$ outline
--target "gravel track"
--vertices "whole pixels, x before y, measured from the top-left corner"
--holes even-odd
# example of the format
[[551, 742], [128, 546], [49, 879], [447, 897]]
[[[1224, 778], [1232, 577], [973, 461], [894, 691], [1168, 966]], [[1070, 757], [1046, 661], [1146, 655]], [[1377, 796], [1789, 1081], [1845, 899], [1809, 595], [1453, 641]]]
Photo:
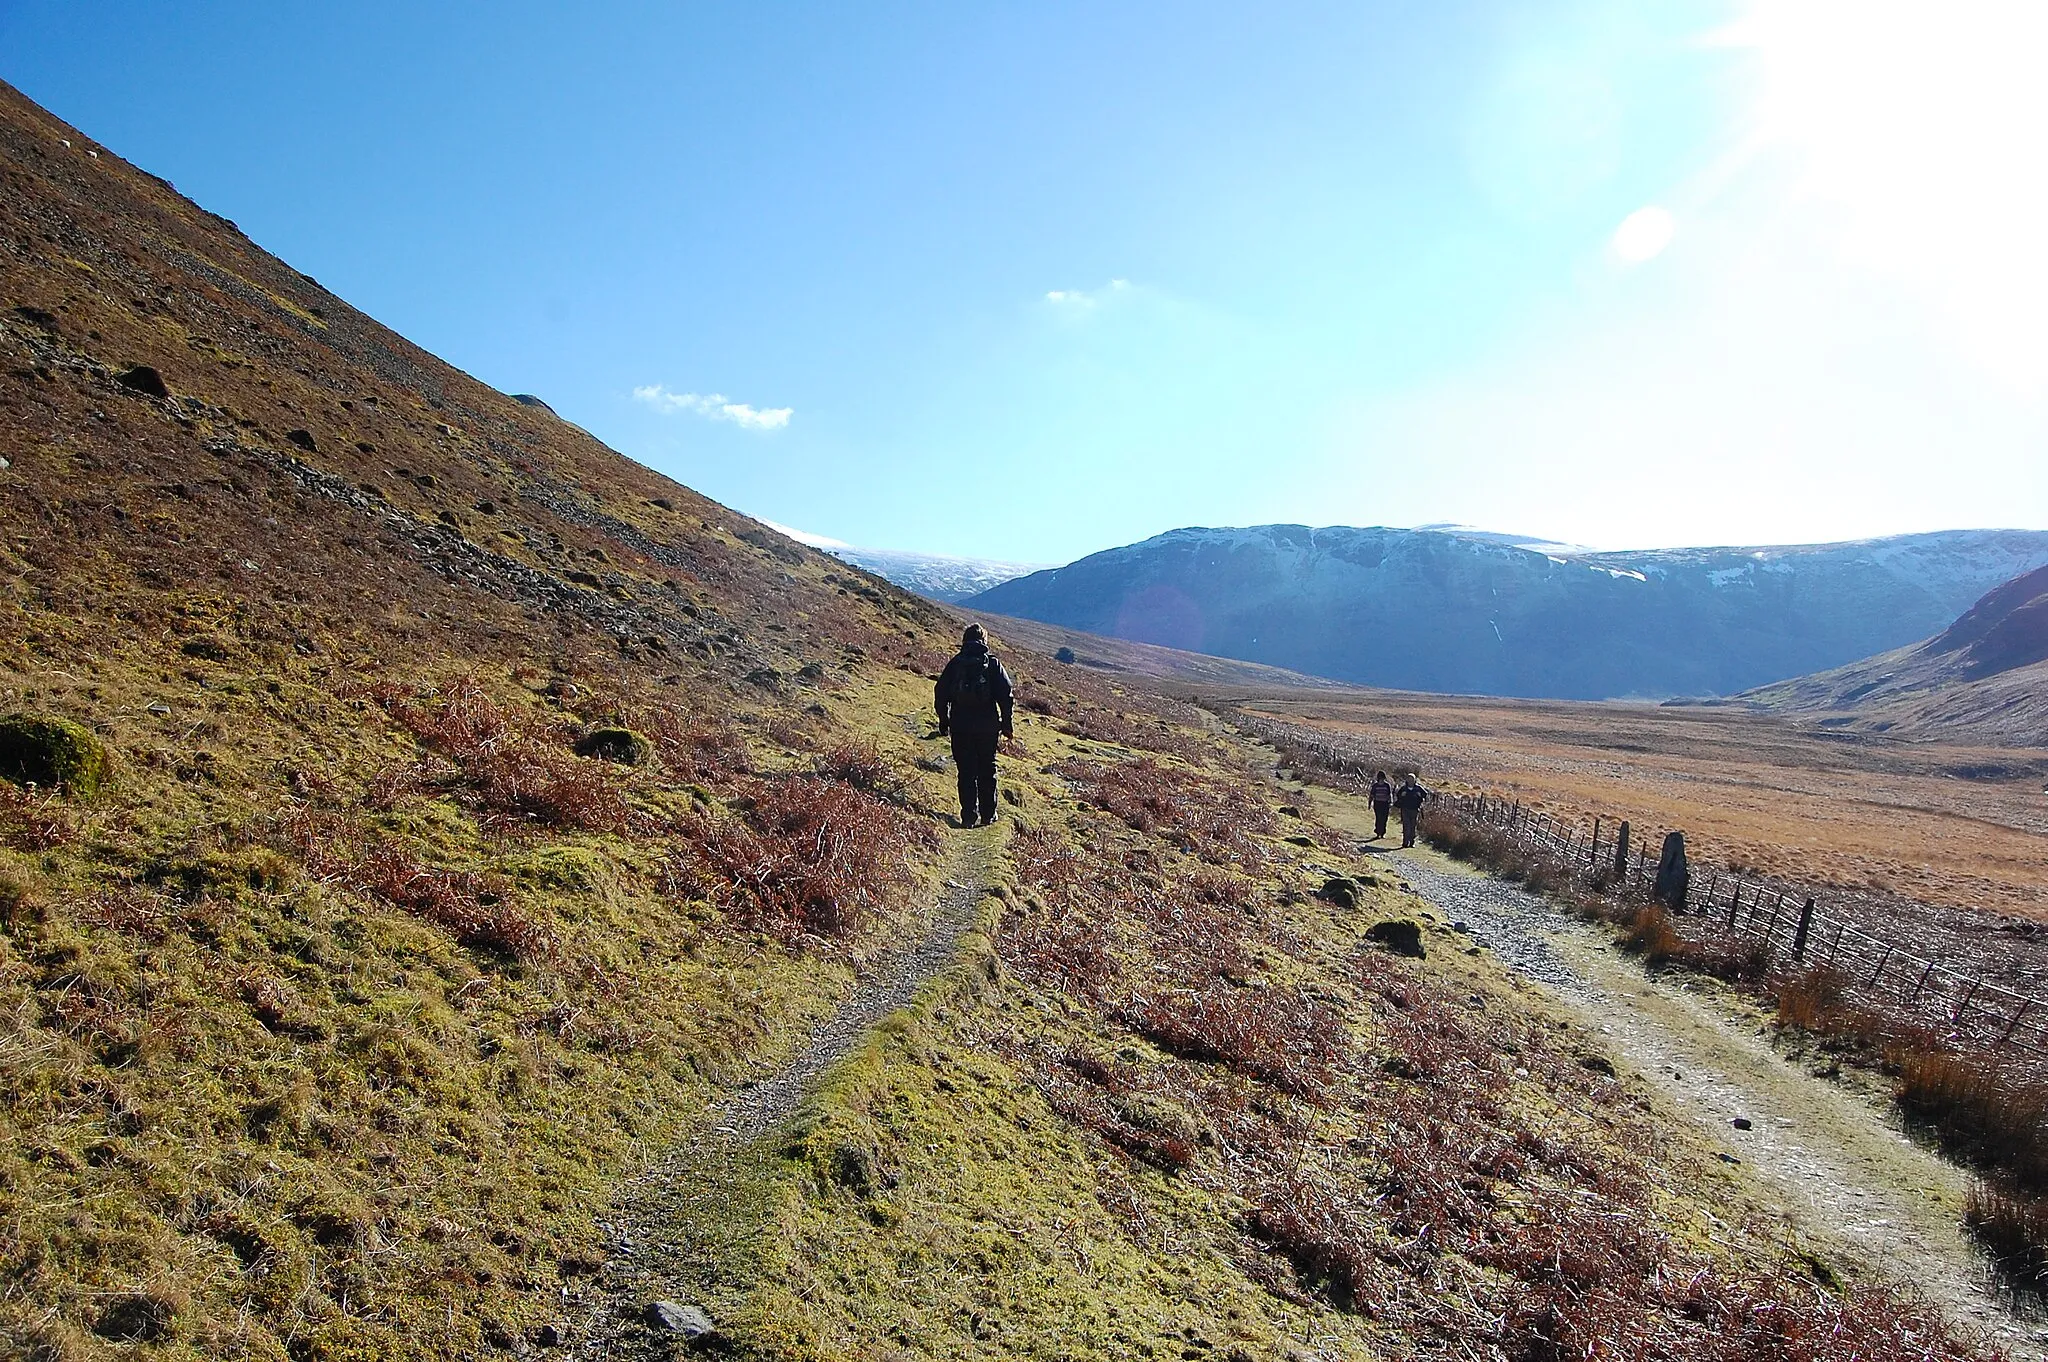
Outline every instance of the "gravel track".
[[1874, 1275], [1910, 1285], [1941, 1304], [1956, 1321], [1982, 1330], [2016, 1358], [2047, 1358], [2048, 1333], [2038, 1311], [2015, 1312], [2001, 1295], [1987, 1261], [1964, 1235], [1960, 1219], [1968, 1175], [1907, 1138], [1871, 1101], [1813, 1074], [1774, 1046], [1767, 1027], [1712, 997], [1715, 988], [1683, 975], [1652, 975], [1614, 950], [1610, 934], [1571, 918], [1546, 900], [1428, 852], [1400, 852], [1376, 858], [1474, 941], [1571, 1007], [1703, 1134], [1725, 1163], [1747, 1165], [1770, 1213], [1780, 1216], [1795, 1240], [1822, 1247]]
[[648, 1308], [656, 1300], [689, 1301], [758, 1246], [745, 1241], [759, 1230], [760, 1208], [748, 1202], [765, 1158], [764, 1138], [788, 1123], [825, 1073], [848, 1056], [875, 1022], [912, 1001], [919, 989], [952, 961], [988, 890], [989, 874], [1008, 830], [1003, 826], [955, 834], [946, 880], [926, 932], [860, 981], [830, 1017], [817, 1026], [800, 1051], [773, 1076], [735, 1092], [708, 1110], [699, 1134], [621, 1189], [614, 1215], [602, 1224], [607, 1234], [607, 1261], [591, 1289], [582, 1295], [570, 1357], [631, 1362], [675, 1357], [681, 1340], [649, 1324]]

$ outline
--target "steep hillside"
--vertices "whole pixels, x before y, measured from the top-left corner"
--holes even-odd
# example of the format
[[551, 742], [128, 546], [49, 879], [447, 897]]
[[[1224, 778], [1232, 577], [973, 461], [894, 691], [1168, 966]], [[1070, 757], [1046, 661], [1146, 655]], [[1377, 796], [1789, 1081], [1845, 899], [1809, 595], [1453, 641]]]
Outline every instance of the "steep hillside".
[[[557, 1355], [672, 1357], [706, 1305], [716, 1325], [699, 1350], [764, 1359], [1584, 1356], [1618, 1338], [1629, 1355], [1905, 1359], [1980, 1357], [1920, 1303], [1780, 1235], [1738, 1176], [1704, 1157], [1581, 1026], [1562, 1021], [1443, 923], [1385, 927], [1419, 910], [1205, 713], [1009, 648], [1021, 690], [1002, 823], [972, 832], [947, 826], [948, 767], [925, 716], [952, 617], [631, 464], [535, 404], [496, 394], [383, 329], [155, 181], [0, 86], [0, 1358], [351, 1361]], [[715, 1123], [738, 1094], [787, 1089], [836, 1040], [854, 1050], [794, 1119], [735, 1151]], [[968, 925], [958, 957], [927, 964], [918, 1004], [868, 1031], [838, 1023]]]
[[1241, 530], [1186, 529], [1003, 584], [970, 599], [974, 607], [1113, 636], [1250, 660], [1359, 684], [1433, 691], [1568, 699], [1725, 694], [1891, 648], [1940, 627], [1990, 586], [2048, 562], [2048, 532], [1962, 531], [1831, 545], [1596, 553], [1456, 531], [1267, 526]]
[[[790, 1051], [866, 958], [916, 929], [941, 858], [924, 782], [884, 800], [842, 779], [915, 748], [900, 718], [927, 703], [927, 672], [954, 626], [934, 609], [627, 462], [571, 426], [451, 370], [264, 253], [237, 232], [0, 86], [0, 1027], [0, 1355], [68, 1358], [141, 1340], [211, 1357], [449, 1356], [518, 1336], [597, 1252], [594, 1213], [642, 1140], [670, 1139], [710, 1096]], [[87, 766], [46, 760], [67, 742], [94, 754]]]
[[1921, 740], [1969, 741], [2048, 747], [2048, 570], [2040, 568], [1993, 589], [1939, 635], [1920, 643], [1824, 672], [1745, 692], [1733, 702], [1814, 720], [1829, 727], [1847, 727]]

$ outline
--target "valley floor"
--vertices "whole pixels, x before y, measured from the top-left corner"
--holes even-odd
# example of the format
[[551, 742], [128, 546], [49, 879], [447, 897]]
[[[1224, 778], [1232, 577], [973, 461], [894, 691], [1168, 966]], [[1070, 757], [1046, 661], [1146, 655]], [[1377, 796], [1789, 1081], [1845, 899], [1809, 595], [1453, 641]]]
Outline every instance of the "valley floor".
[[1389, 765], [1419, 769], [1427, 785], [1490, 791], [1583, 826], [1596, 815], [1632, 819], [1638, 827], [1684, 829], [1689, 847], [1713, 861], [1879, 903], [1909, 901], [1975, 919], [1976, 931], [1989, 926], [1979, 915], [2002, 914], [2048, 920], [2048, 750], [1965, 747], [1826, 732], [1747, 712], [1634, 704], [1523, 701], [1381, 692], [1324, 693], [1273, 691], [1230, 695], [1248, 708], [1358, 744]]

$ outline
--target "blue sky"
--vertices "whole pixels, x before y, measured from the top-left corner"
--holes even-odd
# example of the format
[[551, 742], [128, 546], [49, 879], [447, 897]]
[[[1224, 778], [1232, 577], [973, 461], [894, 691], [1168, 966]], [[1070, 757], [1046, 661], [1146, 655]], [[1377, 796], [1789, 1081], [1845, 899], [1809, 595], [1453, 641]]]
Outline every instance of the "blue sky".
[[155, 4], [0, 0], [0, 75], [402, 333], [496, 387], [535, 393], [621, 450], [749, 513], [854, 543], [1048, 563], [1186, 524], [1461, 522], [1606, 546], [1807, 540], [1979, 524], [2048, 527], [2048, 201], [2048, 99], [2028, 60], [2048, 35], [2041, 7], [2021, 0], [1721, 0], [1220, 5]]

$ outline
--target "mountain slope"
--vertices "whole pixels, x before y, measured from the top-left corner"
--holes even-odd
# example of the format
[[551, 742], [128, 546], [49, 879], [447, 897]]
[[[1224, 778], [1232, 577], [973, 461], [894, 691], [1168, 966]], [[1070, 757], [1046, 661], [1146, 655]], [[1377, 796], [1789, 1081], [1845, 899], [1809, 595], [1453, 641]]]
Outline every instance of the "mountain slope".
[[1818, 720], [1825, 725], [1891, 733], [1901, 737], [2048, 747], [2048, 569], [2038, 569], [1995, 588], [1936, 637], [1838, 668], [1742, 693], [1735, 702]]
[[1606, 553], [1525, 545], [1454, 531], [1266, 526], [1247, 529], [1185, 529], [1003, 584], [970, 599], [970, 606], [1109, 635], [1265, 663], [1355, 683], [1408, 689], [1561, 698], [1728, 693], [1892, 647], [1938, 628], [1991, 585], [2048, 562], [2048, 531], [1960, 531], [1838, 544]]
[[1002, 583], [1038, 570], [1035, 566], [896, 550], [881, 550], [835, 545], [825, 550], [832, 555], [927, 598], [949, 602], [962, 601]]
[[[801, 546], [625, 460], [539, 407], [489, 390], [377, 325], [202, 211], [0, 86], [0, 1283], [0, 1357], [351, 1362], [534, 1355], [589, 1336], [591, 1283], [612, 1257], [651, 1262], [718, 1319], [717, 1353], [759, 1359], [1284, 1356], [1304, 1338], [1329, 1357], [1436, 1355], [1448, 1336], [1517, 1358], [1582, 1353], [1617, 1335], [1708, 1358], [1726, 1317], [1845, 1342], [1827, 1357], [1969, 1357], [1913, 1302], [1858, 1286], [1824, 1290], [1770, 1233], [1740, 1233], [1743, 1197], [1571, 1031], [1444, 926], [1421, 962], [1375, 948], [1367, 924], [1418, 911], [1390, 882], [1328, 886], [1350, 844], [1290, 803], [1205, 715], [1005, 645], [1022, 697], [997, 828], [942, 833], [949, 778], [929, 729], [930, 677], [958, 626], [934, 606]], [[609, 1236], [634, 1177], [676, 1149], [701, 1150], [721, 1100], [802, 1067], [816, 1026], [928, 934], [943, 875], [990, 862], [966, 957], [862, 1041], [797, 1122], [697, 1178], [641, 1183], [673, 1199], [672, 1237]], [[674, 1357], [679, 1343], [629, 1298], [618, 1356]]]
[[[898, 717], [928, 704], [928, 672], [955, 626], [932, 606], [796, 544], [619, 456], [542, 408], [492, 391], [384, 329], [206, 213], [0, 85], [0, 1017], [0, 1356], [471, 1357], [526, 1344], [600, 1255], [595, 1215], [643, 1142], [673, 1141], [713, 1096], [786, 1056], [867, 957], [917, 929], [938, 859], [933, 821], [915, 810], [944, 787], [916, 775], [897, 804], [812, 772], [833, 751], [907, 770], [917, 745]], [[105, 788], [62, 790], [31, 747], [54, 733], [105, 752]]]

